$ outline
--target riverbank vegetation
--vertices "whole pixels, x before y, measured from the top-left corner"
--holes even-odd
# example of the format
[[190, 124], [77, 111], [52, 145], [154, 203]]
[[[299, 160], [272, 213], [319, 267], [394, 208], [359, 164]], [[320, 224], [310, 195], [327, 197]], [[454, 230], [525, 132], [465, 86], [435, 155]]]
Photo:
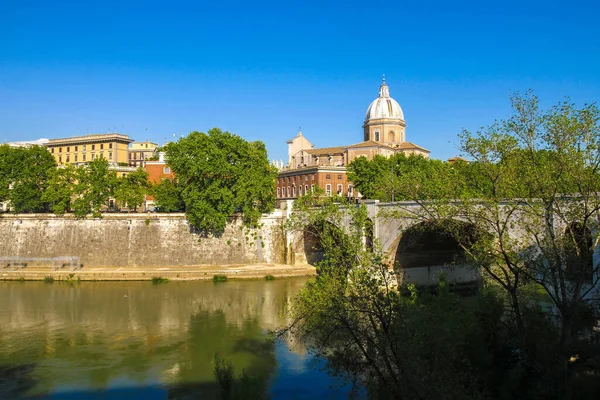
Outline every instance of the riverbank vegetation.
[[70, 212], [81, 219], [87, 215], [100, 216], [103, 211], [114, 211], [121, 207], [125, 207], [129, 210], [135, 211], [143, 204], [145, 197], [150, 191], [150, 185], [145, 171], [141, 168], [122, 177], [117, 177], [116, 171], [112, 169], [106, 159], [99, 157], [83, 166], [66, 165], [57, 167], [53, 158], [46, 148], [35, 146], [28, 148], [13, 148], [3, 144], [0, 148], [0, 202], [7, 202], [14, 213], [43, 213], [50, 212], [60, 215]]
[[[472, 162], [445, 163], [414, 157], [397, 156], [389, 159], [357, 160], [350, 166], [351, 178], [361, 193], [387, 200], [409, 200], [421, 204], [421, 212], [397, 210], [387, 215], [412, 221], [412, 226], [437, 226], [459, 245], [464, 261], [468, 261], [484, 278], [481, 289], [475, 296], [463, 297], [451, 292], [452, 284], [442, 279], [434, 296], [408, 284], [408, 294], [399, 293], [396, 274], [404, 266], [396, 265], [394, 271], [376, 245], [366, 247], [365, 236], [368, 220], [362, 207], [340, 207], [331, 199], [308, 196], [297, 203], [289, 228], [306, 232], [316, 239], [323, 256], [318, 265], [319, 276], [296, 298], [289, 330], [306, 339], [314, 352], [324, 359], [330, 372], [361, 384], [375, 398], [417, 399], [440, 398], [562, 399], [594, 398], [600, 389], [600, 354], [598, 264], [593, 255], [598, 241], [591, 232], [597, 232], [600, 207], [600, 113], [594, 104], [578, 108], [567, 101], [542, 111], [534, 94], [513, 97], [514, 116], [475, 133], [465, 132], [460, 136], [462, 153]], [[338, 222], [344, 220], [353, 221], [349, 229], [341, 229]]]
[[215, 283], [219, 283], [226, 282], [228, 281], [228, 277], [225, 275], [213, 275], [212, 281]]
[[166, 155], [173, 171], [182, 184], [180, 193], [190, 225], [202, 232], [222, 232], [228, 220], [235, 214], [239, 215], [247, 226], [256, 226], [261, 214], [272, 211], [275, 203], [274, 184], [277, 173], [276, 168], [270, 165], [264, 143], [259, 141], [249, 142], [234, 134], [214, 128], [205, 133], [201, 132], [192, 132], [187, 136], [165, 146]]
[[144, 203], [146, 194], [154, 196], [156, 209], [162, 212], [182, 211], [186, 213], [191, 226], [199, 232], [221, 234], [228, 220], [234, 215], [239, 216], [247, 227], [257, 226], [260, 215], [274, 210], [275, 198], [273, 189], [277, 171], [269, 162], [264, 143], [259, 141], [249, 142], [237, 135], [214, 128], [205, 133], [193, 132], [187, 136], [165, 146], [164, 150], [175, 177], [162, 180], [153, 185], [149, 183], [147, 174], [141, 167], [120, 177], [106, 159], [100, 157], [81, 166], [65, 165], [58, 166], [49, 151], [45, 147], [15, 148], [5, 145], [0, 146], [0, 203], [6, 202], [14, 213], [40, 213], [51, 212], [57, 214], [73, 213], [76, 217], [83, 218], [87, 215], [98, 217], [104, 212], [124, 209], [136, 212]]

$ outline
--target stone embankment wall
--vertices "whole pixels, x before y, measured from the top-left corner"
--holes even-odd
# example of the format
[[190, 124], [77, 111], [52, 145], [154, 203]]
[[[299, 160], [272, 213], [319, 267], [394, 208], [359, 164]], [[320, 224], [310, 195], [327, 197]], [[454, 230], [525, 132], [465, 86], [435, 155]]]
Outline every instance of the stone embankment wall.
[[204, 237], [191, 231], [184, 214], [105, 214], [102, 218], [78, 220], [68, 215], [59, 217], [51, 214], [31, 214], [11, 215], [5, 214], [0, 216], [0, 256], [42, 257], [79, 256], [83, 266], [98, 267], [104, 266], [145, 267], [284, 263], [284, 242], [282, 226], [283, 216], [280, 210], [262, 218], [260, 228], [247, 230], [239, 220], [230, 222], [220, 237]]

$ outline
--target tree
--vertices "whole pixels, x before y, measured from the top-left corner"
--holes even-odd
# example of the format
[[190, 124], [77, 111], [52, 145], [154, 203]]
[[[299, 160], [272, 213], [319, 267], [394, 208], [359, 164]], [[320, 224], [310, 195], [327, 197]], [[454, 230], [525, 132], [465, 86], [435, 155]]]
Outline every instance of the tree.
[[[578, 108], [566, 100], [546, 111], [540, 110], [537, 97], [528, 92], [523, 96], [517, 95], [512, 98], [514, 116], [475, 133], [464, 131], [460, 137], [462, 152], [474, 161], [462, 170], [465, 178], [456, 181], [467, 186], [466, 191], [454, 190], [458, 197], [440, 196], [436, 201], [422, 202], [423, 212], [418, 218], [424, 220], [441, 220], [452, 218], [471, 224], [479, 231], [486, 232], [476, 243], [468, 242], [457, 230], [454, 235], [474, 265], [478, 266], [489, 280], [505, 294], [517, 328], [516, 332], [525, 367], [528, 371], [539, 371], [541, 365], [547, 365], [544, 359], [551, 354], [560, 369], [550, 368], [554, 375], [546, 382], [562, 398], [571, 398], [573, 375], [592, 353], [583, 351], [595, 335], [592, 329], [595, 314], [598, 319], [598, 290], [599, 266], [591, 257], [599, 239], [592, 241], [591, 232], [596, 232], [600, 207], [600, 112], [594, 104]], [[550, 299], [555, 312], [540, 313], [544, 318], [552, 320], [554, 329], [544, 353], [535, 350], [538, 325], [527, 320], [532, 312], [530, 290], [537, 287]], [[572, 363], [573, 354], [579, 354], [580, 362]], [[453, 182], [446, 182], [446, 186], [456, 186]]]
[[10, 191], [13, 182], [15, 171], [14, 173], [15, 166], [18, 162], [15, 152], [10, 146], [5, 144], [0, 146], [0, 202], [10, 201]]
[[148, 176], [145, 170], [140, 167], [134, 172], [130, 173], [123, 177], [117, 179], [115, 186], [114, 193], [115, 200], [123, 206], [127, 205], [128, 208], [133, 208], [135, 212], [138, 207], [144, 203], [145, 197], [150, 188], [150, 184], [148, 180]]
[[[361, 380], [376, 396], [386, 398], [587, 398], [584, 384], [588, 376], [597, 376], [600, 363], [599, 334], [593, 329], [599, 318], [598, 297], [599, 265], [594, 259], [600, 215], [600, 112], [594, 104], [577, 108], [567, 100], [547, 111], [540, 110], [534, 94], [513, 97], [514, 116], [475, 133], [465, 132], [460, 136], [462, 150], [471, 162], [450, 164], [409, 157], [397, 164], [400, 197], [420, 203], [420, 214], [414, 208], [388, 216], [408, 218], [443, 231], [461, 247], [468, 261], [485, 275], [484, 291], [474, 298], [474, 309], [456, 297], [447, 297], [442, 284], [438, 296], [426, 301], [414, 293], [412, 303], [386, 283], [386, 270], [375, 254], [338, 249], [348, 245], [361, 248], [359, 240], [330, 239], [339, 246], [323, 246], [327, 265], [296, 301], [293, 313], [298, 333], [307, 336], [334, 373]], [[327, 217], [317, 202], [292, 217], [310, 223], [316, 214], [320, 220], [341, 221], [340, 216]], [[551, 303], [540, 307], [540, 294]], [[597, 380], [587, 390], [597, 394]], [[360, 168], [370, 168], [365, 160]]]
[[348, 165], [349, 173], [349, 179], [354, 183], [357, 190], [366, 198], [384, 201], [415, 200], [413, 199], [426, 200], [448, 197], [456, 197], [460, 191], [465, 191], [464, 184], [459, 184], [465, 175], [461, 173], [465, 165], [461, 162], [453, 164], [432, 159], [427, 159], [419, 155], [407, 155], [400, 153], [390, 157], [376, 156], [370, 161], [361, 156]]
[[77, 169], [77, 180], [76, 191], [78, 196], [73, 205], [73, 210], [75, 215], [82, 218], [91, 213], [95, 216], [99, 216], [102, 207], [106, 205], [113, 192], [116, 182], [116, 172], [109, 169], [109, 165], [106, 159], [99, 157], [94, 160], [85, 166]]
[[75, 167], [71, 165], [66, 165], [66, 166], [53, 169], [49, 177], [47, 188], [42, 195], [42, 201], [48, 203], [51, 211], [56, 214], [60, 215], [71, 211], [71, 204], [75, 195], [75, 188], [77, 184], [77, 171]]
[[[310, 230], [324, 250], [324, 258], [318, 265], [318, 276], [305, 287], [295, 299], [290, 314], [292, 323], [279, 334], [291, 334], [303, 340], [316, 356], [325, 360], [328, 373], [365, 387], [371, 398], [390, 399], [420, 399], [441, 398], [450, 399], [515, 397], [520, 394], [525, 398], [533, 392], [519, 388], [511, 377], [520, 371], [520, 359], [504, 355], [517, 350], [513, 337], [514, 327], [510, 320], [505, 322], [502, 300], [494, 291], [485, 291], [472, 298], [463, 298], [451, 293], [443, 281], [436, 296], [420, 295], [413, 286], [408, 296], [399, 291], [393, 271], [383, 262], [384, 258], [376, 242], [372, 249], [365, 245], [364, 236], [368, 221], [364, 207], [347, 204], [336, 205], [330, 197], [308, 194], [295, 203], [287, 228], [299, 232]], [[352, 221], [348, 227], [336, 225], [343, 220]], [[539, 331], [543, 332], [544, 324], [539, 324]]]
[[222, 232], [228, 219], [236, 213], [240, 215], [245, 224], [251, 226], [257, 223], [261, 213], [271, 212], [275, 202], [274, 189], [276, 169], [269, 164], [266, 149], [262, 142], [248, 142], [236, 135], [213, 128], [206, 133], [194, 132], [176, 142], [168, 144], [165, 148], [168, 162], [183, 188], [182, 196], [190, 225], [204, 232]]
[[185, 210], [185, 204], [182, 197], [182, 188], [176, 177], [173, 179], [164, 179], [153, 186], [151, 191], [155, 199], [155, 206], [162, 212], [168, 212], [181, 211]]
[[0, 201], [9, 201], [12, 209], [15, 213], [26, 212], [41, 212], [47, 210], [47, 205], [42, 199], [42, 194], [46, 188], [50, 173], [56, 166], [54, 158], [46, 148], [38, 146], [33, 146], [29, 148], [12, 148], [7, 145], [1, 145], [0, 150]]

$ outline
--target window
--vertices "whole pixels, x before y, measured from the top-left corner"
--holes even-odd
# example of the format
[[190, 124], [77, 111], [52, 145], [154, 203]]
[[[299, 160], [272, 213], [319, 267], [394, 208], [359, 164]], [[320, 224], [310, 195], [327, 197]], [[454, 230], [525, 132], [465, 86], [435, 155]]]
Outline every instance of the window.
[[305, 181], [308, 181], [308, 175], [305, 175]]
[[51, 152], [53, 155], [54, 151], [54, 148], [51, 148]]
[[59, 156], [58, 158], [58, 162], [61, 163], [62, 163], [62, 156]]
[[311, 178], [314, 182], [316, 174], [312, 174]]
[[93, 152], [91, 155], [91, 160], [93, 161], [95, 159], [95, 155]]
[[109, 160], [112, 160], [112, 152], [109, 152], [108, 155]]
[[296, 195], [296, 186], [292, 186], [292, 196], [295, 197]]
[[133, 159], [132, 158], [133, 153], [129, 153], [128, 156], [129, 160]]
[[66, 150], [66, 152], [70, 152], [70, 147], [67, 147]]
[[304, 193], [307, 194], [308, 192], [308, 185], [305, 185], [305, 189]]
[[75, 146], [74, 149], [75, 152], [79, 151], [78, 150], [78, 146]]
[[291, 192], [292, 194], [290, 186], [288, 186], [287, 189], [288, 196], [291, 196]]
[[380, 134], [377, 130], [374, 134], [374, 139], [375, 141], [379, 141], [380, 139]]
[[286, 197], [286, 189], [284, 186], [282, 189], [282, 197]]
[[170, 174], [171, 170], [170, 172], [170, 167], [163, 167], [163, 174]]
[[100, 143], [100, 149], [103, 149], [104, 148], [102, 143], [101, 145]]
[[331, 195], [331, 184], [326, 184], [326, 193], [327, 195]]
[[281, 188], [277, 187], [277, 198], [281, 197], [280, 196], [280, 189]]
[[312, 184], [311, 186], [311, 190], [314, 194], [314, 186], [316, 185]]
[[95, 146], [93, 143], [91, 146], [91, 150], [95, 150]]
[[84, 161], [85, 163], [86, 159], [86, 155], [85, 152], [82, 156], [82, 161]]
[[326, 179], [329, 180], [331, 179], [331, 174], [326, 174]]
[[74, 161], [77, 162], [78, 160], [78, 156], [76, 153], [74, 156]]
[[348, 195], [351, 196], [353, 195], [353, 187], [352, 185], [348, 185]]
[[337, 187], [337, 195], [341, 195], [343, 191], [343, 186], [342, 184], [338, 184]]
[[112, 149], [112, 143], [109, 143], [109, 149]]
[[83, 145], [82, 147], [82, 151], [86, 151], [86, 145]]
[[301, 184], [298, 188], [298, 196], [302, 196], [302, 187]]
[[58, 149], [59, 151], [57, 152], [62, 153], [62, 147], [59, 147]]
[[342, 175], [338, 175], [337, 178], [338, 180], [342, 180]]

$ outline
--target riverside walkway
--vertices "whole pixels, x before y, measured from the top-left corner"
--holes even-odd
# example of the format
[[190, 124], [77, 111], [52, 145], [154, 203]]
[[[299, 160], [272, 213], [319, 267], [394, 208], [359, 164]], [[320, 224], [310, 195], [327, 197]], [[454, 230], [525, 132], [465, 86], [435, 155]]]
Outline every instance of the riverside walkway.
[[212, 280], [215, 275], [225, 276], [229, 279], [263, 279], [268, 275], [279, 278], [306, 276], [316, 276], [316, 269], [310, 265], [258, 264], [248, 265], [209, 265], [165, 267], [92, 267], [86, 266], [75, 271], [58, 270], [50, 266], [29, 266], [15, 270], [8, 270], [0, 269], [0, 280], [43, 280], [47, 277], [51, 277], [56, 280], [107, 281], [143, 281], [158, 277], [173, 280]]

